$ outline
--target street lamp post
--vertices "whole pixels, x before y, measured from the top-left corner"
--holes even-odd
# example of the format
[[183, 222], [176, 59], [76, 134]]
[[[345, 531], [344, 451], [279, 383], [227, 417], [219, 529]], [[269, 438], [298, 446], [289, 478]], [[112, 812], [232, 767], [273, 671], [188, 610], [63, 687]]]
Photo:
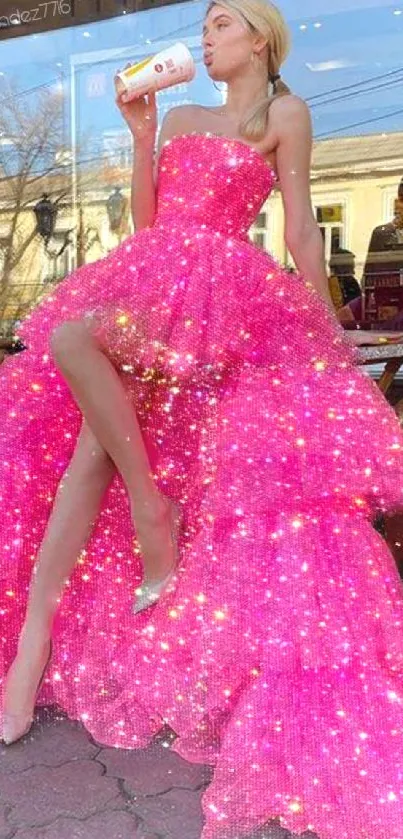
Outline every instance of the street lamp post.
[[48, 196], [45, 192], [40, 201], [35, 205], [34, 210], [37, 226], [37, 231], [44, 240], [47, 246], [53, 234], [58, 210], [57, 205], [52, 203]]
[[122, 193], [120, 187], [115, 187], [114, 192], [109, 197], [106, 203], [107, 214], [109, 221], [109, 225], [111, 232], [121, 234], [122, 224], [125, 218], [128, 202], [126, 197]]

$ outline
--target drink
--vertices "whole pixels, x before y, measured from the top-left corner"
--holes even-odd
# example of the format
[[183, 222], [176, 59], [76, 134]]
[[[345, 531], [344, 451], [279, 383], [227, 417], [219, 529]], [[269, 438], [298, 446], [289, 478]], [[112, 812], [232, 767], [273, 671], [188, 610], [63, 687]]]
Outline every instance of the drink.
[[177, 43], [156, 55], [144, 60], [137, 64], [131, 66], [117, 74], [115, 81], [118, 94], [125, 93], [129, 99], [138, 98], [146, 94], [167, 88], [193, 79], [195, 74], [195, 66], [193, 58], [187, 47], [181, 43]]

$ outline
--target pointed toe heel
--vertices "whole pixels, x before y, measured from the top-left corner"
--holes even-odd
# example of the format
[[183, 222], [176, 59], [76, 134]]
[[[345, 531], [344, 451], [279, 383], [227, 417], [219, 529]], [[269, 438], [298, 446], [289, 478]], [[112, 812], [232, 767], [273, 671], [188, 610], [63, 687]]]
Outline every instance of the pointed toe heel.
[[169, 573], [162, 581], [150, 582], [144, 581], [140, 587], [136, 591], [132, 610], [133, 614], [137, 615], [156, 604], [160, 599], [163, 593], [168, 592], [176, 574], [179, 563], [179, 554], [178, 541], [183, 515], [182, 510], [179, 504], [171, 503], [171, 511], [170, 515], [171, 519], [170, 527], [171, 533], [171, 537], [175, 553], [175, 559], [173, 567]]
[[52, 657], [53, 649], [51, 640], [49, 643], [49, 653], [42, 671], [35, 691], [33, 704], [32, 708], [28, 711], [17, 714], [7, 711], [4, 707], [3, 714], [3, 719], [2, 734], [1, 738], [4, 745], [9, 746], [17, 742], [29, 733], [33, 723], [33, 711], [36, 699], [39, 693], [45, 678], [46, 673]]

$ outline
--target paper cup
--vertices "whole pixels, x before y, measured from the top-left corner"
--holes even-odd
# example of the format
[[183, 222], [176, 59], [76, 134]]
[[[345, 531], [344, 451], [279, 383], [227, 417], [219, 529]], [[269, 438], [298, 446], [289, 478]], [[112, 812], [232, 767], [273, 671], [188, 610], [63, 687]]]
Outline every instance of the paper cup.
[[138, 98], [148, 93], [155, 92], [179, 84], [190, 81], [195, 77], [195, 64], [189, 49], [182, 43], [176, 43], [171, 47], [159, 53], [125, 69], [116, 76], [116, 89], [119, 94], [125, 93], [131, 99]]

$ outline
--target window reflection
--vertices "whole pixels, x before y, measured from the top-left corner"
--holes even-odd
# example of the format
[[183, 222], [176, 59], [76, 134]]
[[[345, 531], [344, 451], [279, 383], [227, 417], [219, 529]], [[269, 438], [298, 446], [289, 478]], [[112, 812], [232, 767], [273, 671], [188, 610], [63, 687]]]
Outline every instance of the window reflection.
[[[0, 179], [3, 195], [0, 207], [1, 332], [13, 331], [20, 315], [75, 266], [101, 258], [134, 230], [129, 214], [112, 230], [107, 207], [117, 185], [127, 202], [129, 197], [132, 157], [131, 139], [114, 105], [113, 76], [117, 68], [141, 59], [177, 39], [186, 42], [198, 64], [195, 82], [162, 92], [158, 97], [160, 122], [171, 106], [193, 102], [220, 105], [226, 92], [210, 85], [201, 62], [200, 25], [205, 6], [203, 2], [168, 3], [103, 0], [96, 10], [93, 2], [72, 4], [73, 23], [86, 19], [84, 24], [59, 29], [57, 20], [49, 32], [34, 30], [20, 38], [0, 27], [2, 58], [0, 73]], [[289, 0], [281, 5], [293, 31], [294, 48], [284, 72], [287, 83], [310, 103], [315, 139], [312, 170], [312, 194], [314, 211], [323, 236], [327, 268], [335, 299], [345, 302], [348, 296], [354, 318], [368, 325], [399, 325], [403, 302], [400, 297], [401, 202], [403, 159], [402, 61], [403, 10], [378, 2], [368, 8], [352, 3], [333, 3], [330, 14], [315, 0], [302, 10]], [[277, 192], [263, 208], [251, 232], [251, 240], [291, 266], [289, 255], [285, 250], [281, 199]], [[53, 239], [47, 244], [36, 235], [33, 208], [44, 191], [59, 207]], [[21, 0], [21, 10], [27, 7], [28, 0]]]

